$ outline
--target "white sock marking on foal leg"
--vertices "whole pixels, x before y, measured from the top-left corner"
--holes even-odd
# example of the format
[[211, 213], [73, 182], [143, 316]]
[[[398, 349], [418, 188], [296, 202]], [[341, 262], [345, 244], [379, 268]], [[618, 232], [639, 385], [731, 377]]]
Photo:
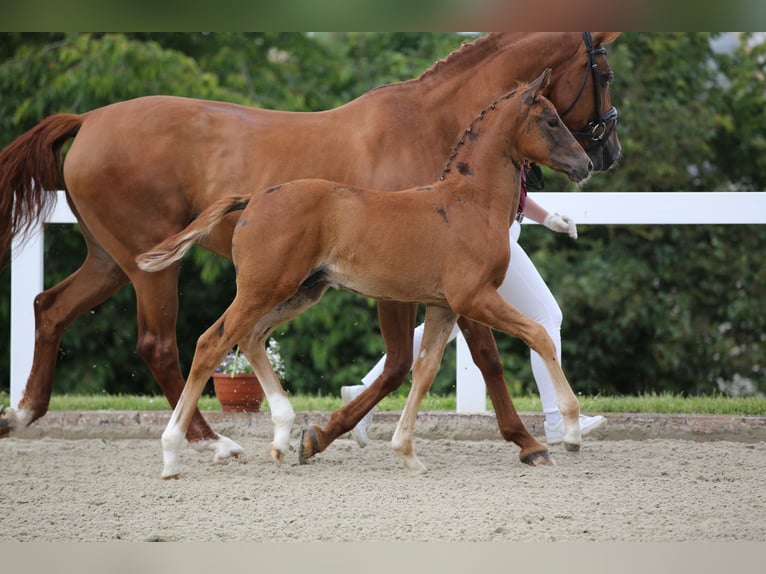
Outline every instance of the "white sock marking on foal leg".
[[280, 393], [275, 393], [267, 398], [268, 399], [272, 415], [272, 421], [274, 425], [274, 435], [273, 446], [283, 453], [287, 452], [289, 441], [290, 432], [295, 418], [295, 413], [293, 408], [287, 397]]
[[180, 468], [178, 458], [180, 450], [184, 442], [185, 438], [184, 434], [179, 427], [176, 414], [177, 407], [172, 416], [161, 438], [163, 453], [163, 467], [162, 478], [169, 478], [177, 477], [180, 472]]

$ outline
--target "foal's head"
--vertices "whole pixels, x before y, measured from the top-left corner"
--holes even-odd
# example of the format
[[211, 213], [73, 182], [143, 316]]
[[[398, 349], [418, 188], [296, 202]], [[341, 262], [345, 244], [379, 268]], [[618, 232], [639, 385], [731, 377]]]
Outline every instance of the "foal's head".
[[563, 122], [552, 103], [542, 95], [550, 80], [551, 70], [547, 68], [538, 78], [523, 89], [518, 105], [521, 109], [516, 133], [512, 143], [521, 157], [515, 157], [516, 161], [527, 160], [544, 165], [566, 174], [572, 181], [579, 182], [587, 178], [593, 170], [593, 165], [589, 157]]

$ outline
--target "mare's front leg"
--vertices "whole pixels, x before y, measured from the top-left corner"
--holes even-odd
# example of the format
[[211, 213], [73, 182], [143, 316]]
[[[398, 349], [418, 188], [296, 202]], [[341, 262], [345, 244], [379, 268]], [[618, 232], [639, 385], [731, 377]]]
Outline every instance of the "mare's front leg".
[[495, 289], [489, 287], [464, 299], [453, 299], [453, 306], [461, 315], [483, 324], [520, 338], [533, 350], [541, 356], [552, 379], [560, 411], [564, 420], [565, 432], [563, 442], [567, 451], [578, 451], [581, 444], [581, 432], [579, 422], [579, 404], [559, 363], [555, 346], [545, 329], [538, 323], [532, 320], [506, 301]]
[[119, 288], [127, 284], [128, 278], [110, 256], [96, 245], [89, 243], [87, 257], [80, 268], [57, 285], [37, 295], [34, 302], [35, 332], [33, 363], [24, 391], [17, 410], [6, 409], [0, 417], [0, 438], [6, 437], [18, 429], [23, 429], [47, 413], [50, 400], [60, 342], [64, 332], [75, 319], [88, 310], [104, 302]]
[[432, 384], [440, 365], [443, 354], [456, 320], [458, 316], [448, 308], [429, 305], [426, 311], [426, 317], [421, 349], [413, 368], [413, 380], [410, 392], [392, 438], [392, 447], [409, 470], [415, 473], [423, 473], [426, 469], [414, 452], [412, 439], [417, 415], [422, 401]]
[[379, 324], [386, 350], [386, 359], [383, 371], [370, 387], [352, 401], [332, 413], [328, 422], [324, 428], [314, 425], [302, 431], [299, 452], [299, 461], [303, 463], [316, 454], [323, 451], [337, 438], [348, 432], [376, 405], [389, 393], [401, 386], [410, 370], [412, 365], [413, 348], [412, 344], [417, 312], [417, 304], [378, 301]]
[[519, 457], [522, 462], [533, 466], [555, 464], [546, 446], [531, 435], [519, 417], [509, 393], [495, 340], [490, 328], [460, 316], [458, 321], [472, 355], [472, 359], [481, 371], [494, 408], [501, 435], [506, 441], [512, 441], [520, 447]]

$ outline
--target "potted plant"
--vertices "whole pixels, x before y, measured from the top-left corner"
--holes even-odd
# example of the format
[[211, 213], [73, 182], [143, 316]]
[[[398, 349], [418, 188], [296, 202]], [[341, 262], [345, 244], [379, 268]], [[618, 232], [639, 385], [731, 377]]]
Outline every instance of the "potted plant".
[[[264, 392], [258, 380], [245, 356], [237, 345], [219, 365], [213, 374], [214, 390], [224, 412], [258, 412], [264, 398]], [[273, 369], [280, 378], [284, 375], [284, 368], [277, 340], [269, 339], [266, 351]]]

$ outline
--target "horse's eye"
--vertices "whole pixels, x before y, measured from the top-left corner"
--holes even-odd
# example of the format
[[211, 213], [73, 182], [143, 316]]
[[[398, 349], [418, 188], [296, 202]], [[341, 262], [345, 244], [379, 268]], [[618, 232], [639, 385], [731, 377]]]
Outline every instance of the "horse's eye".
[[559, 125], [559, 121], [557, 118], [553, 118], [548, 121], [548, 123], [549, 127], [554, 128], [558, 127]]

